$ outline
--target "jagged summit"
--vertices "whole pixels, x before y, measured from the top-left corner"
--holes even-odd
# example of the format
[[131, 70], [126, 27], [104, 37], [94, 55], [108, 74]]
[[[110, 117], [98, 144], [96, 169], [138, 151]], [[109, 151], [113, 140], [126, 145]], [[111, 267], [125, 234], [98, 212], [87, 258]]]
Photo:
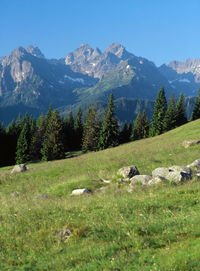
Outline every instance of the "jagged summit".
[[44, 54], [43, 54], [39, 48], [31, 45], [29, 45], [26, 50], [26, 51], [36, 57], [41, 58], [45, 58]]

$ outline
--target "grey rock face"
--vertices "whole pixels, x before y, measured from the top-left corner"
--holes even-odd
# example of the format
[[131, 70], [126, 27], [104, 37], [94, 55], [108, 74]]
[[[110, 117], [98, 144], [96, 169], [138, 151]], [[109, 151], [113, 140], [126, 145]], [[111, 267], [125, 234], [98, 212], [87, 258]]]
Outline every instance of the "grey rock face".
[[92, 192], [86, 188], [82, 188], [84, 189], [76, 189], [72, 191], [71, 195], [78, 195], [89, 194]]
[[140, 174], [139, 171], [136, 166], [133, 165], [133, 166], [124, 167], [118, 170], [118, 174], [122, 176], [122, 177], [126, 179], [126, 178], [130, 178], [129, 179], [136, 175], [139, 175]]
[[164, 167], [160, 168], [156, 168], [156, 169], [152, 171], [152, 176], [155, 177], [161, 177], [166, 178], [169, 173], [169, 169]]
[[16, 173], [18, 173], [26, 171], [27, 169], [25, 164], [18, 164], [20, 165], [15, 165], [11, 172], [11, 174]]
[[187, 147], [193, 146], [199, 144], [200, 144], [200, 140], [186, 140], [182, 142], [182, 144], [184, 148], [189, 148]]
[[43, 54], [39, 48], [37, 47], [35, 47], [31, 45], [29, 45], [26, 50], [26, 51], [36, 57], [41, 58], [45, 58]]

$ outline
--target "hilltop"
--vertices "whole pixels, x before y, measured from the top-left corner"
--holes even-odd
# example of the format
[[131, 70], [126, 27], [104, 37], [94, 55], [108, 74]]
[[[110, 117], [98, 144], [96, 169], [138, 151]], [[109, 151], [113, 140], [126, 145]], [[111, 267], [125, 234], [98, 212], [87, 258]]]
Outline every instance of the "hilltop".
[[[0, 270], [167, 270], [200, 270], [199, 241], [200, 231], [199, 233], [200, 190], [199, 181], [195, 179], [182, 185], [175, 186], [169, 183], [165, 183], [147, 188], [136, 185], [131, 194], [127, 192], [127, 184], [116, 184], [116, 173], [119, 168], [129, 165], [136, 165], [141, 174], [150, 174], [153, 169], [163, 166], [186, 165], [199, 158], [199, 145], [184, 149], [181, 143], [186, 139], [199, 139], [200, 129], [200, 120], [196, 120], [159, 136], [133, 142], [99, 152], [92, 152], [72, 158], [58, 161], [28, 164], [28, 171], [20, 174], [10, 175], [12, 167], [0, 168], [0, 202], [1, 206], [0, 219]], [[92, 191], [92, 195], [75, 197], [70, 196], [73, 189], [86, 187]], [[64, 227], [74, 230], [66, 242], [62, 242], [58, 234]], [[102, 184], [101, 179], [111, 179], [112, 183], [108, 185]], [[108, 186], [104, 192], [98, 193], [94, 191], [103, 186]], [[11, 196], [12, 191], [18, 191], [18, 196]]]

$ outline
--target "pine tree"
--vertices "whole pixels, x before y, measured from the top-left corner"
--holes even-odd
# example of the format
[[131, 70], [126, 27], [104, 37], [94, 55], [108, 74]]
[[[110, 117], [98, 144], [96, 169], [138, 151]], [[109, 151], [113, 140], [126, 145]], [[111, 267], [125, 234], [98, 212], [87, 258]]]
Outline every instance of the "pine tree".
[[161, 88], [158, 93], [158, 95], [155, 101], [153, 117], [152, 116], [151, 128], [150, 133], [152, 136], [161, 134], [164, 130], [164, 121], [165, 115], [167, 108], [167, 102], [166, 100], [164, 88]]
[[176, 127], [178, 127], [186, 123], [187, 123], [187, 119], [186, 115], [184, 101], [185, 103], [183, 93], [181, 93], [181, 94], [178, 101], [176, 105]]
[[29, 150], [30, 142], [30, 129], [29, 120], [26, 115], [26, 117], [23, 122], [22, 129], [17, 142], [16, 159], [16, 163], [19, 164], [24, 163], [30, 160], [30, 154]]
[[144, 110], [141, 117], [141, 123], [142, 131], [141, 135], [142, 133], [142, 138], [147, 138], [149, 135], [149, 122], [146, 114], [146, 110]]
[[173, 93], [170, 97], [169, 102], [169, 104], [165, 115], [164, 122], [164, 130], [167, 131], [168, 131], [176, 127], [176, 107], [174, 95]]
[[132, 140], [137, 140], [143, 138], [143, 131], [141, 119], [141, 115], [140, 112], [139, 112], [133, 126], [132, 134], [131, 136]]
[[74, 120], [72, 112], [72, 110], [69, 115], [69, 117], [64, 119], [64, 139], [65, 151], [73, 151], [75, 148], [75, 139], [74, 124]]
[[74, 124], [74, 134], [75, 146], [75, 150], [79, 150], [81, 149], [82, 141], [83, 132], [82, 115], [82, 111], [80, 107], [79, 107]]
[[195, 120], [200, 118], [200, 88], [198, 92], [198, 97], [196, 98], [194, 106], [191, 117], [191, 121]]
[[93, 151], [97, 150], [98, 145], [100, 128], [100, 124], [95, 111], [94, 107], [90, 107], [92, 108], [89, 108], [87, 113], [86, 118], [83, 129], [83, 137], [82, 150], [87, 151]]
[[128, 142], [130, 139], [130, 134], [129, 127], [126, 121], [125, 121], [124, 125], [120, 133], [119, 140], [120, 144], [122, 144]]
[[45, 117], [43, 113], [42, 113], [38, 119], [36, 123], [36, 127], [34, 132], [33, 133], [31, 140], [30, 153], [32, 161], [33, 160], [41, 160], [42, 156], [41, 154], [41, 150], [44, 138], [45, 128]]
[[10, 124], [7, 126], [6, 131], [6, 136], [8, 144], [6, 144], [7, 146], [7, 153], [9, 154], [8, 163], [10, 165], [15, 163], [16, 150], [17, 146], [18, 134], [18, 128], [16, 124], [15, 120], [12, 120]]
[[58, 110], [55, 110], [51, 115], [47, 124], [44, 136], [44, 138], [41, 151], [42, 156], [42, 160], [47, 161], [53, 160], [56, 159], [61, 159], [65, 157], [64, 147], [63, 142], [63, 125], [61, 119], [59, 115]]
[[99, 149], [105, 149], [110, 147], [114, 147], [118, 145], [119, 143], [119, 133], [118, 122], [115, 116], [114, 98], [113, 94], [111, 94], [107, 108], [104, 113], [104, 119], [101, 130], [100, 134], [99, 145]]

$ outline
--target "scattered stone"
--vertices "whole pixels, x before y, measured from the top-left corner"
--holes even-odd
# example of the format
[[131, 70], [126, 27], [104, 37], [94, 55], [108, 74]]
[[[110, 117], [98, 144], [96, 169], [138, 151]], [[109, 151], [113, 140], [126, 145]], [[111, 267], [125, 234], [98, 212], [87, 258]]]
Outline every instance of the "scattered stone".
[[177, 184], [177, 183], [181, 183], [186, 180], [188, 180], [192, 178], [192, 172], [190, 168], [189, 167], [181, 166], [171, 166], [173, 167], [165, 168], [158, 168], [153, 171], [152, 174], [153, 177], [160, 177], [171, 181]]
[[14, 197], [17, 197], [21, 194], [17, 191], [13, 191], [13, 193], [12, 191], [10, 195]]
[[197, 179], [198, 180], [200, 180], [200, 173], [196, 173], [195, 176]]
[[58, 233], [59, 238], [60, 236], [61, 242], [63, 242], [67, 241], [67, 240], [73, 232], [73, 229], [71, 229], [67, 227], [65, 228]]
[[182, 142], [183, 147], [186, 148], [187, 148], [194, 145], [200, 144], [200, 140], [186, 140]]
[[170, 171], [168, 168], [162, 167], [160, 168], [155, 168], [157, 169], [153, 170], [152, 175], [154, 177], [159, 177], [166, 178]]
[[101, 181], [104, 183], [111, 183], [111, 180], [102, 179]]
[[72, 191], [71, 195], [79, 195], [88, 194], [92, 192], [86, 188], [82, 188], [84, 189], [76, 189]]
[[26, 165], [24, 164], [18, 164], [20, 165], [15, 165], [11, 172], [11, 174], [16, 173], [23, 172], [27, 170]]
[[140, 174], [136, 166], [133, 165], [133, 166], [124, 167], [118, 170], [118, 174], [122, 176], [122, 177], [126, 179], [126, 178], [130, 178], [129, 179], [136, 175], [139, 175]]
[[160, 183], [164, 181], [166, 181], [166, 179], [162, 177], [158, 176], [157, 177], [153, 177], [148, 183], [148, 185], [154, 185]]
[[133, 185], [137, 183], [141, 183], [143, 185], [148, 185], [150, 180], [152, 179], [152, 176], [146, 175], [137, 175], [135, 176], [130, 179], [131, 183], [130, 185]]
[[194, 162], [187, 166], [187, 167], [191, 167], [196, 169], [200, 169], [200, 159], [195, 160]]

